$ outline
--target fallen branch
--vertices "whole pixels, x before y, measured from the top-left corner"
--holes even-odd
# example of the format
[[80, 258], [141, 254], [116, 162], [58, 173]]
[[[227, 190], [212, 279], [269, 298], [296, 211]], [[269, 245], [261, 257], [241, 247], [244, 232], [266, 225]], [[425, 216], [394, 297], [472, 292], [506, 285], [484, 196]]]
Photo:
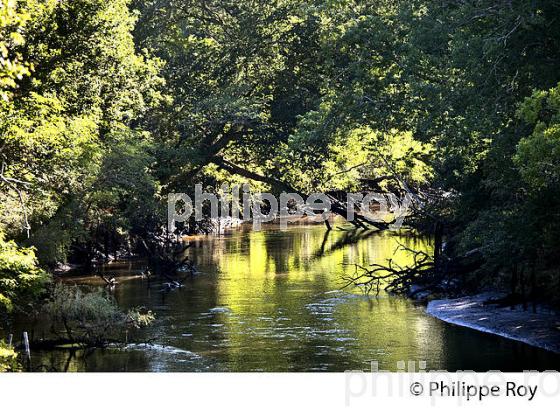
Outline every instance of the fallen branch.
[[[456, 279], [460, 279], [464, 273], [471, 272], [479, 268], [483, 262], [483, 256], [479, 249], [475, 249], [453, 258], [446, 255], [440, 254], [437, 259], [426, 252], [414, 250], [400, 243], [395, 252], [403, 250], [413, 255], [412, 264], [405, 266], [401, 266], [389, 258], [386, 265], [374, 263], [366, 267], [354, 264], [356, 268], [354, 275], [342, 277], [345, 282], [343, 288], [354, 286], [358, 287], [368, 294], [374, 289], [378, 295], [381, 289], [398, 294], [405, 294], [412, 297], [421, 292], [428, 290], [435, 290], [447, 292], [451, 292], [458, 284]], [[417, 285], [420, 287], [412, 291], [412, 285]], [[449, 277], [452, 273], [454, 280]]]
[[[413, 251], [413, 265], [403, 267], [395, 263], [393, 259], [388, 259], [387, 265], [375, 264], [375, 263], [365, 267], [355, 264], [355, 274], [352, 276], [346, 276], [342, 278], [347, 283], [342, 287], [354, 286], [359, 287], [368, 295], [374, 288], [377, 296], [381, 289], [395, 293], [406, 293], [410, 291], [411, 286], [415, 283], [426, 279], [434, 274], [436, 266], [431, 256], [421, 251]], [[399, 249], [409, 249], [400, 246]]]

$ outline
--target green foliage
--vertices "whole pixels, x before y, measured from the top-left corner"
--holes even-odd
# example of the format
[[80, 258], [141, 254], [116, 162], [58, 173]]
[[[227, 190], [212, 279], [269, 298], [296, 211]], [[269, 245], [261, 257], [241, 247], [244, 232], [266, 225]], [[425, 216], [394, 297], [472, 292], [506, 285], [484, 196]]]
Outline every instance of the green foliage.
[[515, 168], [511, 171], [514, 176], [500, 190], [503, 203], [496, 202], [479, 213], [476, 219], [470, 222], [462, 235], [462, 251], [477, 246], [481, 247], [486, 259], [484, 270], [493, 274], [476, 279], [486, 283], [506, 282], [510, 280], [509, 274], [524, 274], [529, 272], [536, 276], [533, 280], [540, 288], [540, 294], [553, 301], [559, 301], [555, 286], [559, 281], [559, 273], [555, 262], [558, 257], [560, 227], [559, 220], [560, 193], [558, 186], [560, 175], [560, 104], [559, 93], [560, 87], [556, 86], [548, 91], [535, 91], [520, 104], [517, 113], [518, 118], [530, 127], [528, 135], [520, 139], [516, 147], [510, 147], [507, 153]]
[[[159, 103], [162, 80], [157, 76], [162, 62], [149, 56], [145, 50], [137, 51], [132, 34], [137, 16], [128, 8], [129, 0], [112, 1], [90, 0], [64, 1], [42, 0], [30, 2], [10, 2], [10, 13], [4, 7], [1, 13], [14, 17], [15, 23], [5, 22], [6, 30], [16, 30], [20, 35], [19, 41], [6, 43], [7, 51], [28, 68], [26, 76], [13, 76], [12, 90], [3, 103], [0, 113], [0, 160], [2, 167], [0, 185], [0, 226], [12, 237], [21, 236], [22, 227], [27, 230], [27, 218], [31, 225], [31, 237], [27, 242], [40, 248], [38, 255], [45, 264], [64, 260], [74, 242], [88, 245], [99, 240], [92, 233], [102, 230], [122, 228], [125, 235], [131, 224], [126, 215], [115, 216], [120, 222], [105, 228], [96, 216], [111, 213], [115, 206], [115, 188], [119, 161], [129, 168], [138, 165], [127, 177], [120, 191], [134, 192], [130, 196], [149, 205], [142, 210], [135, 204], [135, 215], [143, 211], [150, 212], [147, 218], [153, 217], [158, 186], [149, 175], [151, 162], [144, 160], [142, 167], [136, 162], [127, 163], [132, 156], [150, 158], [149, 134], [142, 132], [139, 126], [143, 115]], [[131, 183], [132, 174], [147, 176]], [[118, 153], [124, 149], [130, 151], [122, 156]], [[117, 202], [125, 201], [121, 194]]]
[[[188, 7], [178, 7], [164, 0], [134, 3], [140, 10], [141, 17], [136, 32], [141, 45], [150, 49], [166, 62], [163, 72], [170, 98], [153, 117], [154, 133], [162, 160], [161, 177], [166, 190], [183, 189], [194, 178], [202, 178], [207, 184], [216, 187], [225, 179], [235, 183], [236, 178], [219, 172], [212, 163], [214, 156], [222, 157], [248, 170], [285, 181], [301, 191], [359, 188], [357, 179], [390, 174], [397, 170], [412, 184], [425, 184], [430, 174], [427, 149], [417, 144], [429, 146], [427, 141], [418, 141], [408, 124], [390, 126], [366, 117], [374, 111], [368, 97], [380, 92], [396, 94], [401, 69], [391, 60], [391, 42], [398, 39], [388, 24], [396, 11], [387, 1], [375, 6], [365, 6], [354, 2], [329, 4], [288, 0], [271, 3], [259, 0], [248, 2], [191, 2]], [[389, 114], [401, 101], [396, 101], [375, 116], [376, 120]], [[405, 169], [403, 155], [410, 147], [411, 172]], [[371, 129], [356, 136], [353, 130]], [[372, 143], [372, 135], [382, 136]]]
[[18, 355], [11, 346], [7, 346], [4, 341], [0, 341], [0, 373], [5, 372], [12, 372], [19, 371], [21, 367], [20, 363], [18, 361]]
[[46, 272], [39, 268], [35, 256], [34, 249], [20, 247], [13, 241], [6, 241], [2, 232], [0, 232], [0, 312], [4, 313], [11, 313], [16, 310], [28, 312], [31, 305], [43, 291], [48, 279]]
[[[337, 190], [357, 190], [361, 188], [360, 179], [375, 178], [388, 175], [394, 175], [416, 186], [426, 185], [433, 176], [430, 162], [432, 151], [430, 144], [415, 140], [411, 132], [404, 132], [394, 129], [387, 132], [376, 131], [367, 126], [337, 133], [325, 147], [323, 152], [314, 151], [312, 147], [320, 144], [312, 133], [299, 132], [290, 139], [287, 151], [296, 158], [299, 166], [295, 166], [286, 160], [286, 178], [291, 178], [293, 185], [306, 192]], [[309, 147], [309, 151], [300, 152], [302, 147]], [[313, 172], [301, 169], [305, 167], [312, 168]], [[385, 181], [382, 185], [387, 186]]]
[[[13, 89], [17, 87], [16, 81], [21, 79], [25, 76], [30, 74], [30, 68], [29, 63], [23, 60], [23, 56], [18, 52], [17, 47], [22, 45], [25, 41], [22, 33], [27, 22], [31, 17], [28, 9], [16, 0], [1, 0], [0, 5], [0, 104], [7, 102], [11, 96]], [[34, 1], [30, 1], [29, 4], [34, 4]]]
[[155, 320], [155, 315], [150, 311], [144, 309], [136, 308], [124, 313], [120, 310], [114, 299], [106, 294], [100, 289], [87, 292], [78, 287], [57, 284], [54, 289], [50, 300], [45, 306], [45, 312], [48, 316], [52, 324], [52, 328], [55, 333], [63, 335], [69, 340], [94, 345], [102, 345], [111, 340], [120, 340], [128, 327], [136, 329], [148, 326]]
[[534, 92], [532, 96], [526, 99], [518, 111], [519, 116], [526, 122], [535, 127], [530, 135], [520, 140], [514, 160], [520, 171], [522, 178], [532, 192], [541, 194], [545, 191], [557, 191], [560, 180], [560, 84], [547, 92], [541, 91]]

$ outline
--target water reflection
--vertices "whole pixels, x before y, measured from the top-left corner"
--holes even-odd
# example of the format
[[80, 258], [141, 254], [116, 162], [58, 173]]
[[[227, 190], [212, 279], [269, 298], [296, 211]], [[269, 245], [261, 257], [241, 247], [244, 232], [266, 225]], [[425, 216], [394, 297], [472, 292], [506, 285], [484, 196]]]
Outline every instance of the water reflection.
[[400, 242], [415, 249], [426, 249], [428, 245], [424, 239], [387, 233], [325, 231], [324, 226], [291, 228], [286, 232], [273, 229], [256, 232], [238, 232], [222, 237], [195, 238], [188, 254], [204, 274], [186, 282], [184, 288], [170, 293], [161, 292], [160, 284], [143, 280], [135, 274], [143, 267], [137, 264], [115, 273], [127, 278], [116, 287], [115, 296], [122, 308], [143, 305], [157, 312], [157, 323], [142, 336], [152, 345], [137, 345], [124, 349], [111, 349], [69, 353], [62, 351], [35, 356], [46, 367], [74, 371], [339, 371], [369, 368], [371, 359], [378, 361], [381, 369], [396, 370], [398, 361], [426, 361], [428, 369], [510, 370], [560, 368], [557, 356], [510, 341], [445, 324], [426, 315], [422, 307], [406, 300], [385, 295], [370, 297], [341, 290], [341, 277], [355, 269], [354, 264], [379, 263], [391, 258], [401, 265], [410, 262], [410, 254], [398, 250]]

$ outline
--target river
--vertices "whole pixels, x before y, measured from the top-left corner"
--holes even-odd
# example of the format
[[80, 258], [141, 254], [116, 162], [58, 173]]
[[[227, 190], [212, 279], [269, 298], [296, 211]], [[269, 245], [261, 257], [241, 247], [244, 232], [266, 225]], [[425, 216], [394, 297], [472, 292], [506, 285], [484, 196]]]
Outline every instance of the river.
[[[107, 265], [104, 270], [117, 274], [119, 282], [113, 293], [121, 308], [145, 306], [157, 314], [157, 321], [140, 336], [150, 344], [136, 344], [123, 349], [114, 348], [72, 352], [64, 350], [32, 353], [32, 364], [37, 369], [79, 371], [328, 371], [369, 370], [373, 361], [380, 370], [402, 370], [405, 362], [431, 370], [467, 370], [482, 371], [497, 369], [506, 371], [560, 369], [560, 356], [495, 336], [447, 324], [427, 315], [424, 306], [409, 300], [384, 294], [367, 296], [356, 290], [342, 290], [342, 277], [355, 269], [354, 264], [366, 265], [392, 258], [404, 264], [410, 256], [404, 251], [397, 251], [400, 242], [420, 250], [427, 247], [426, 241], [414, 237], [387, 233], [326, 232], [324, 226], [296, 226], [284, 231], [274, 228], [257, 231], [235, 231], [222, 236], [208, 236], [193, 239], [189, 254], [202, 274], [186, 281], [184, 288], [168, 292], [163, 290], [160, 282], [139, 277], [144, 265], [138, 261]], [[84, 284], [97, 282], [95, 277], [81, 276], [64, 280]]]

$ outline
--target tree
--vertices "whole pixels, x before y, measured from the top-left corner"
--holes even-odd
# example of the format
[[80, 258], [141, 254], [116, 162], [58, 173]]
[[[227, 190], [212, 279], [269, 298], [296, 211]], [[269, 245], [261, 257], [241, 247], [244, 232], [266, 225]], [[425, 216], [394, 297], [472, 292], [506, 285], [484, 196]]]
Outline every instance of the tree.
[[25, 76], [30, 74], [30, 68], [29, 63], [23, 60], [23, 56], [17, 51], [17, 47], [22, 45], [25, 41], [22, 32], [31, 16], [29, 12], [37, 3], [33, 1], [28, 2], [29, 4], [25, 6], [15, 0], [2, 0], [0, 3], [0, 55], [2, 58], [0, 62], [0, 99], [4, 103], [8, 101], [14, 89], [17, 88], [17, 80], [21, 80]]
[[[150, 136], [138, 129], [142, 116], [160, 100], [158, 88], [163, 84], [157, 74], [160, 68], [159, 62], [136, 50], [132, 34], [135, 18], [126, 1], [106, 2], [98, 0], [60, 1], [44, 0], [28, 3], [29, 15], [19, 29], [21, 41], [9, 43], [9, 51], [29, 67], [29, 76], [14, 80], [13, 89], [0, 114], [0, 152], [2, 163], [1, 219], [0, 224], [9, 235], [22, 239], [18, 231], [31, 231], [29, 244], [40, 244], [48, 238], [49, 248], [38, 247], [42, 262], [64, 261], [75, 241], [88, 242], [98, 224], [92, 223], [93, 211], [105, 205], [110, 210], [114, 205], [101, 199], [100, 187], [113, 173], [109, 163], [115, 162], [116, 154], [127, 138], [131, 151], [148, 150]], [[157, 188], [149, 177], [141, 181], [151, 185], [142, 189], [152, 192], [149, 200], [154, 201]], [[150, 173], [149, 163], [145, 163], [138, 173]], [[128, 224], [112, 227], [113, 231]]]
[[6, 241], [4, 234], [0, 232], [0, 313], [5, 323], [8, 314], [15, 312], [30, 313], [33, 309], [33, 304], [43, 292], [46, 284], [49, 279], [47, 273], [38, 267], [33, 248], [24, 248], [20, 247], [13, 241]]

